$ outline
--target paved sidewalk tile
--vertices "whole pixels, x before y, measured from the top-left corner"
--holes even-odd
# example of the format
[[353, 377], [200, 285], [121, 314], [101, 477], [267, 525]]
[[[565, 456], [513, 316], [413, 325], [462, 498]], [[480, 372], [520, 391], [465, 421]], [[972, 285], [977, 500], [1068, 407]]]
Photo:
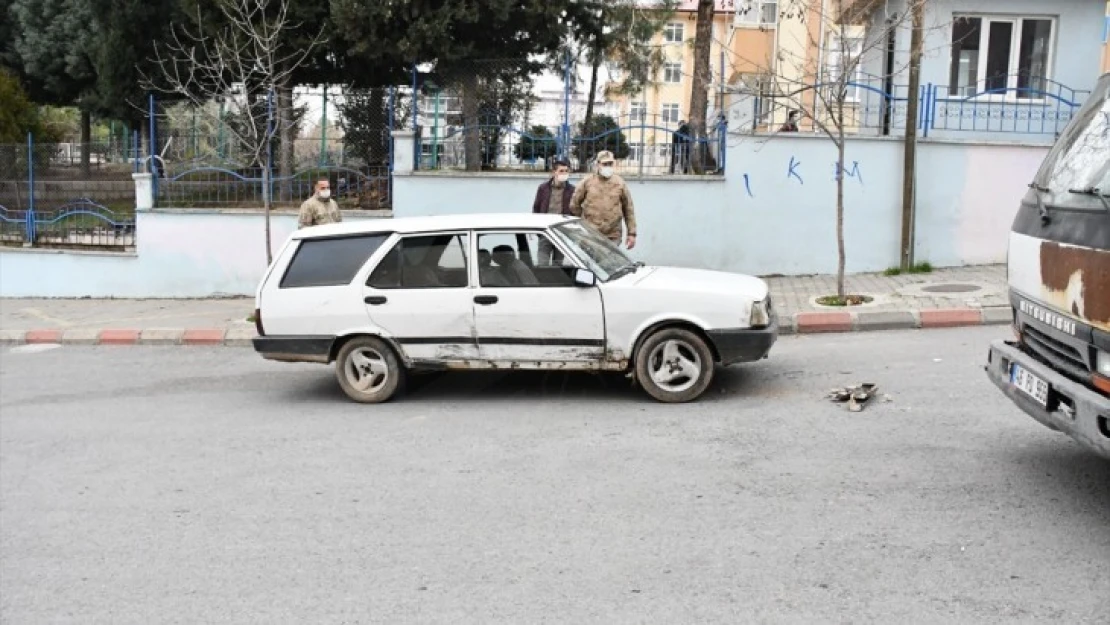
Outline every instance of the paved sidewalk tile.
[[182, 344], [187, 345], [219, 345], [223, 343], [226, 329], [208, 328], [210, 329], [191, 329], [185, 330], [182, 339]]
[[149, 329], [143, 329], [140, 334], [140, 343], [146, 345], [176, 345], [180, 344], [184, 331], [179, 328], [151, 328]]
[[881, 330], [908, 329], [917, 327], [918, 321], [913, 312], [906, 310], [901, 311], [861, 311], [856, 313], [858, 329], [862, 331]]
[[32, 344], [55, 343], [60, 344], [62, 337], [62, 330], [32, 330], [27, 332], [25, 338], [25, 343]]
[[798, 333], [846, 332], [852, 331], [852, 317], [850, 312], [804, 312], [796, 316], [797, 329]]
[[26, 340], [26, 332], [21, 330], [13, 330], [0, 328], [0, 344], [23, 344]]
[[105, 329], [100, 332], [99, 343], [102, 345], [133, 345], [138, 344], [140, 335], [140, 330], [134, 329]]
[[99, 341], [99, 330], [92, 328], [76, 328], [72, 329], [68, 329], [63, 332], [62, 342], [65, 344], [76, 345], [96, 345]]
[[982, 310], [984, 324], [999, 325], [1007, 325], [1012, 324], [1014, 319], [1012, 306], [1006, 306], [1004, 307], [987, 307]]
[[227, 333], [224, 338], [224, 344], [230, 346], [237, 346], [248, 347], [253, 346], [252, 339], [257, 336], [257, 332], [253, 326], [235, 326], [228, 329]]
[[977, 325], [982, 324], [982, 316], [980, 310], [964, 309], [941, 309], [937, 310], [920, 310], [921, 328], [944, 328]]

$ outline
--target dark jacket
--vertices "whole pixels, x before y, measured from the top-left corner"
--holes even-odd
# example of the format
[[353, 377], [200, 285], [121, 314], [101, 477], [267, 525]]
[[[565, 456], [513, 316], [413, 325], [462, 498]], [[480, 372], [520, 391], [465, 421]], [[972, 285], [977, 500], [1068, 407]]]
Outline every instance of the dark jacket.
[[[550, 197], [553, 190], [552, 181], [550, 179], [539, 186], [533, 206], [532, 213], [546, 213], [550, 202]], [[562, 215], [570, 215], [570, 202], [576, 188], [569, 181], [564, 184], [562, 202]]]

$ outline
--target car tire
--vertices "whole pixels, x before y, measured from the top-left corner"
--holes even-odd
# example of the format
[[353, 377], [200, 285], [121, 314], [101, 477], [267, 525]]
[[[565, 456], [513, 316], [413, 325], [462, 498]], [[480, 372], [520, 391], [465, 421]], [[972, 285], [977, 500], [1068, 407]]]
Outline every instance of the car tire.
[[664, 403], [682, 403], [691, 401], [703, 394], [713, 380], [715, 363], [712, 352], [704, 340], [694, 332], [680, 328], [664, 328], [653, 333], [642, 343], [636, 355], [635, 372], [637, 381], [652, 398]]
[[382, 403], [393, 397], [401, 387], [406, 372], [400, 360], [392, 348], [380, 339], [372, 337], [356, 337], [344, 343], [337, 355], [335, 363], [337, 379], [341, 388], [350, 399], [362, 403]]

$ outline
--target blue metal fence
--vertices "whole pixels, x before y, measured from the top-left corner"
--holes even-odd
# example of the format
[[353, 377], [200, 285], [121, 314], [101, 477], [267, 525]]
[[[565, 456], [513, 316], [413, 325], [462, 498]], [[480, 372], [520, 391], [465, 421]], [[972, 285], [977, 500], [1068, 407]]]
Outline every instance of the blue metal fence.
[[725, 155], [727, 123], [724, 119], [711, 120], [706, 137], [695, 137], [689, 127], [668, 119], [646, 116], [613, 118], [598, 114], [587, 129], [580, 124], [569, 134], [565, 128], [548, 129], [539, 127], [526, 129], [488, 117], [471, 126], [452, 127], [421, 137], [417, 168], [427, 170], [466, 168], [468, 148], [472, 153], [470, 160], [480, 162], [480, 170], [548, 170], [556, 159], [568, 161], [572, 169], [582, 171], [589, 168], [600, 150], [614, 153], [617, 172], [627, 175], [693, 174], [692, 157], [695, 149], [701, 149], [704, 172], [723, 173]]
[[129, 144], [123, 140], [91, 144], [37, 144], [33, 135], [29, 134], [25, 146], [0, 145], [0, 245], [124, 250], [135, 247], [134, 184], [130, 175], [143, 159], [138, 156], [135, 136]]
[[[989, 89], [928, 83], [922, 85], [916, 95], [919, 104], [916, 127], [922, 137], [964, 139], [1002, 134], [1021, 135], [1031, 140], [1050, 142], [1063, 130], [1089, 94], [1049, 79], [1017, 75], [996, 77], [979, 85], [1005, 85]], [[909, 96], [906, 85], [893, 85], [881, 77], [861, 77], [844, 85], [834, 82], [818, 82], [811, 86], [801, 87], [789, 98], [772, 94], [753, 97], [752, 129], [758, 131], [777, 131], [793, 101], [812, 101], [811, 109], [818, 121], [827, 124], [843, 109], [843, 124], [846, 134], [899, 136], [904, 133]], [[817, 131], [819, 127], [813, 120], [801, 120], [800, 129]], [[844, 94], [835, 91], [844, 88]]]

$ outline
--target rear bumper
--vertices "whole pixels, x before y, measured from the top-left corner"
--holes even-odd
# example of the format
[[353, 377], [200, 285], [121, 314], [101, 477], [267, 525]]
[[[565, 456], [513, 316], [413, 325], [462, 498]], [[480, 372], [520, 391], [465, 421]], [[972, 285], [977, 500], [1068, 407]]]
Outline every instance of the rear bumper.
[[773, 321], [771, 325], [765, 328], [723, 329], [707, 331], [708, 335], [720, 357], [720, 363], [726, 366], [737, 363], [757, 361], [766, 357], [777, 339], [778, 326], [777, 321]]
[[[1071, 437], [1087, 449], [1110, 460], [1110, 399], [1058, 373], [1019, 349], [1016, 345], [1008, 341], [996, 340], [991, 343], [986, 370], [992, 382], [1023, 411], [1048, 428], [1059, 431]], [[1050, 389], [1048, 407], [1043, 407], [1010, 383], [1011, 363], [1015, 363], [1049, 383]]]
[[330, 361], [332, 347], [336, 337], [332, 336], [316, 336], [279, 335], [275, 336], [258, 336], [253, 339], [253, 345], [256, 352], [266, 359], [284, 362], [310, 362], [326, 364]]

